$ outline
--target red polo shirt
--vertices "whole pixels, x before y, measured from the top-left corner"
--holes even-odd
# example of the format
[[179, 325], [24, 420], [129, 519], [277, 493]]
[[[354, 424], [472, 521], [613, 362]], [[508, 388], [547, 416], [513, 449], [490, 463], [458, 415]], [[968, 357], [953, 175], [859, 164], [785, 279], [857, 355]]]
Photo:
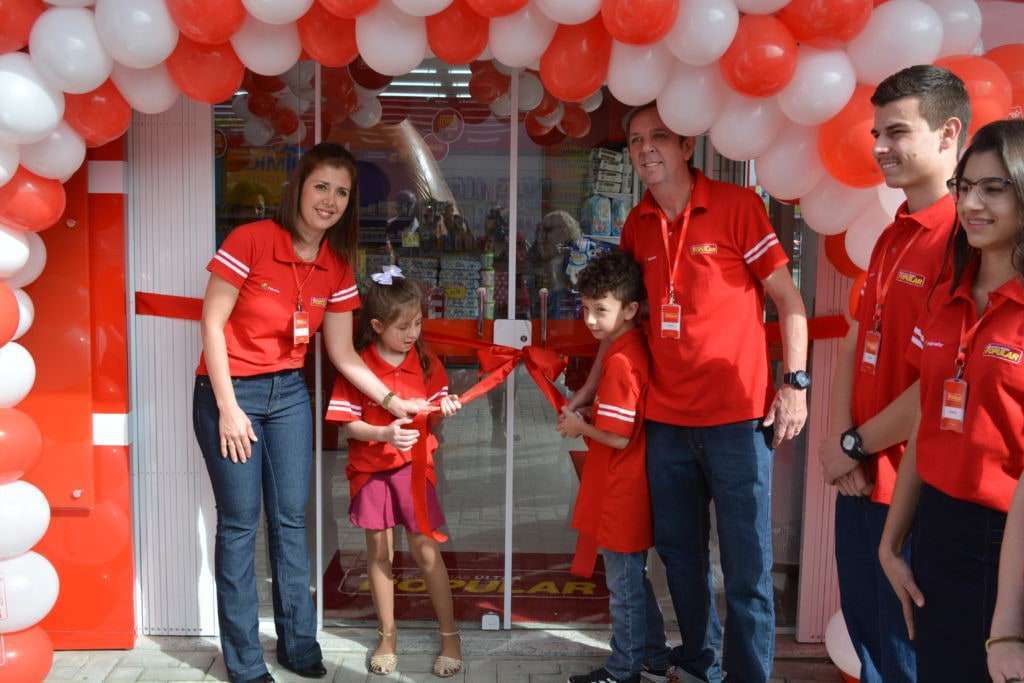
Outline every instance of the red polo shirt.
[[[337, 255], [324, 240], [315, 260], [311, 263], [303, 261], [296, 255], [289, 232], [272, 220], [265, 220], [239, 226], [230, 233], [206, 268], [239, 290], [238, 299], [224, 329], [231, 376], [248, 376], [302, 367], [308, 344], [296, 346], [293, 342], [293, 315], [296, 310], [300, 283], [303, 308], [309, 315], [310, 338], [321, 326], [325, 312], [344, 312], [359, 308], [359, 297], [352, 270], [345, 259]], [[196, 374], [207, 375], [205, 363], [201, 355]]]
[[963, 433], [939, 430], [944, 381], [954, 376], [954, 366], [964, 321], [968, 331], [979, 318], [971, 294], [976, 266], [966, 271], [957, 292], [950, 297], [947, 289], [937, 294], [918, 328], [913, 331], [908, 354], [911, 362], [920, 368], [922, 418], [916, 445], [917, 467], [922, 480], [950, 496], [1007, 513], [1024, 465], [1024, 294], [1024, 280], [1017, 276], [992, 293], [981, 323], [967, 349], [964, 379], [968, 385]]
[[585, 575], [590, 575], [598, 547], [617, 552], [636, 552], [648, 549], [653, 544], [645, 454], [646, 449], [643, 398], [649, 377], [649, 359], [643, 331], [635, 327], [612, 342], [601, 370], [602, 374], [592, 408], [593, 424], [597, 429], [631, 439], [626, 447], [618, 451], [593, 440], [587, 439], [588, 449], [573, 518], [573, 527], [579, 530], [580, 537], [574, 569]]
[[[854, 379], [851, 404], [853, 425], [862, 425], [880, 412], [918, 379], [918, 370], [905, 358], [906, 342], [925, 309], [929, 294], [942, 274], [946, 246], [956, 221], [955, 201], [947, 194], [931, 206], [914, 213], [908, 212], [906, 203], [898, 209], [894, 220], [881, 235], [872, 253], [864, 289], [857, 315], [858, 331], [855, 354]], [[891, 502], [897, 472], [906, 443], [890, 447], [866, 463], [868, 475], [875, 483], [871, 496], [872, 501], [887, 504]], [[884, 296], [879, 327], [882, 339], [874, 374], [861, 371], [865, 334], [874, 328], [879, 286], [888, 288]]]
[[[431, 373], [426, 377], [420, 363], [420, 357], [415, 348], [411, 349], [399, 366], [392, 365], [382, 358], [375, 345], [372, 344], [359, 353], [368, 367], [400, 399], [425, 398], [432, 402], [448, 395], [448, 380], [443, 364], [431, 353]], [[412, 451], [400, 451], [389, 443], [381, 441], [361, 441], [350, 438], [347, 471], [352, 498], [371, 473], [395, 469], [412, 461]], [[335, 383], [326, 415], [326, 419], [343, 423], [361, 421], [374, 426], [387, 426], [396, 419], [392, 414], [361, 392], [340, 374]], [[435, 480], [433, 469], [433, 454], [439, 444], [433, 433], [427, 436], [428, 456], [428, 477], [431, 482]]]
[[[762, 200], [752, 190], [708, 179], [698, 171], [691, 171], [694, 181], [691, 197], [691, 215], [674, 287], [682, 312], [681, 339], [663, 339], [660, 334], [660, 305], [668, 301], [669, 264], [660, 223], [668, 219], [648, 191], [629, 216], [622, 232], [621, 247], [641, 265], [650, 307], [649, 345], [653, 364], [652, 382], [648, 392], [646, 412], [648, 419], [681, 426], [711, 426], [758, 418], [764, 415], [769, 376], [764, 321], [764, 293], [761, 281], [789, 260], [768, 220]], [[675, 256], [683, 215], [670, 223], [670, 253]]]

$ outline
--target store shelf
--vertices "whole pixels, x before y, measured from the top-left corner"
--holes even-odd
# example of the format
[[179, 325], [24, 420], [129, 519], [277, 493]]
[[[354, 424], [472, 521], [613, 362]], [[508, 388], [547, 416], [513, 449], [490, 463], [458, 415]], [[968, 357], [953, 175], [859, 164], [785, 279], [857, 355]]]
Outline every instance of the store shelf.
[[597, 241], [618, 245], [620, 242], [620, 236], [600, 235], [585, 234], [584, 236]]

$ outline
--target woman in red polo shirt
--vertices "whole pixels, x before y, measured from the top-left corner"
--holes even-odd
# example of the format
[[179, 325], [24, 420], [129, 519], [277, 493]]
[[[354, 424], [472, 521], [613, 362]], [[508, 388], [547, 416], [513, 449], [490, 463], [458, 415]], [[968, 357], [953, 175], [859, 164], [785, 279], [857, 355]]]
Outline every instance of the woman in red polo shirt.
[[230, 681], [271, 681], [258, 637], [258, 596], [254, 569], [256, 529], [265, 503], [279, 664], [306, 677], [323, 677], [326, 673], [316, 638], [317, 620], [311, 595], [305, 519], [313, 450], [313, 431], [309, 393], [302, 372], [309, 340], [323, 324], [329, 356], [339, 371], [361, 390], [399, 418], [416, 414], [426, 401], [397, 398], [364, 364], [352, 344], [352, 312], [360, 303], [348, 256], [354, 252], [358, 226], [357, 174], [355, 158], [340, 145], [321, 142], [303, 156], [285, 188], [276, 218], [243, 225], [231, 232], [207, 267], [211, 274], [204, 299], [202, 322], [203, 353], [199, 361], [193, 399], [194, 428], [214, 490], [217, 508], [215, 571], [222, 648]]
[[[879, 552], [881, 563], [901, 603], [917, 656], [919, 681], [987, 682], [986, 649], [995, 604], [999, 554], [1008, 510], [1024, 464], [1024, 170], [1024, 121], [997, 121], [978, 130], [949, 184], [957, 205], [959, 223], [952, 238], [952, 279], [936, 288], [912, 339], [909, 358], [920, 367], [918, 424], [902, 461]], [[904, 542], [913, 525], [912, 568], [900, 557]], [[992, 633], [995, 641], [1024, 641], [1021, 633]], [[1005, 676], [998, 682], [1023, 680], [1024, 670]]]

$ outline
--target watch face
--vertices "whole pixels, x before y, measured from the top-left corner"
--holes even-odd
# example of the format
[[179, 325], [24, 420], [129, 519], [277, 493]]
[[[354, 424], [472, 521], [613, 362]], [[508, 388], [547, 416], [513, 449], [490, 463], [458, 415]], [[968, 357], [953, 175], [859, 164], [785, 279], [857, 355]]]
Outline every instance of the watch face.
[[856, 440], [851, 434], [843, 435], [841, 443], [842, 448], [847, 451], [852, 450], [856, 444]]
[[806, 388], [810, 386], [810, 379], [809, 375], [805, 372], [796, 372], [795, 378], [797, 385], [802, 388]]

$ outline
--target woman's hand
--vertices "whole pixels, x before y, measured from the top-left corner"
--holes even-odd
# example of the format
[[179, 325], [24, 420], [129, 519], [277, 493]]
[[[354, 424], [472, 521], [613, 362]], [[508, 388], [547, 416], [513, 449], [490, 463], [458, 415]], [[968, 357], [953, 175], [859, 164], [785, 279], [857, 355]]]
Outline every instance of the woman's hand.
[[1024, 643], [1005, 641], [992, 644], [988, 652], [987, 659], [989, 673], [994, 683], [1003, 683], [1024, 680]]
[[909, 638], [913, 640], [915, 636], [914, 623], [914, 605], [921, 609], [925, 603], [924, 597], [916, 583], [910, 566], [901, 555], [895, 553], [889, 548], [883, 545], [879, 552], [880, 563], [901, 604]]
[[403, 418], [410, 418], [414, 417], [419, 413], [427, 410], [430, 406], [425, 398], [403, 399], [395, 396], [388, 402], [387, 409], [394, 417]]
[[251, 444], [257, 441], [251, 422], [246, 413], [237, 405], [232, 408], [220, 411], [219, 422], [220, 448], [222, 457], [229, 458], [235, 463], [245, 463], [251, 456]]
[[440, 406], [441, 414], [445, 417], [447, 417], [455, 414], [462, 406], [457, 395], [451, 394], [441, 399]]
[[567, 404], [562, 409], [556, 428], [559, 434], [566, 438], [575, 438], [581, 435], [585, 423], [581, 415], [577, 411], [571, 410]]
[[402, 428], [406, 425], [412, 423], [413, 420], [409, 418], [400, 418], [395, 420], [386, 427], [383, 428], [383, 440], [402, 451], [406, 451], [412, 448], [419, 439], [420, 435], [419, 430], [407, 429]]

